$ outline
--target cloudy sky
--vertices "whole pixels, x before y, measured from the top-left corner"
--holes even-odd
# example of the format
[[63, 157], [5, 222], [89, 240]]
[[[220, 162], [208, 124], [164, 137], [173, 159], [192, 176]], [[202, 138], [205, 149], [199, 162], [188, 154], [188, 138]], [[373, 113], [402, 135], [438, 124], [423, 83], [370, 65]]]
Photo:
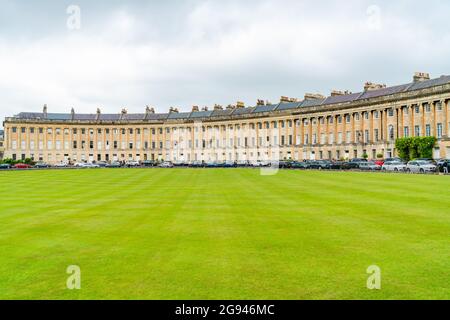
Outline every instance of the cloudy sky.
[[381, 82], [390, 85], [410, 82], [414, 71], [430, 72], [434, 77], [450, 73], [450, 1], [401, 1], [364, 1], [238, 0], [106, 1], [18, 1], [0, 0], [0, 118], [23, 111], [40, 111], [44, 103], [48, 104], [49, 112], [69, 112], [72, 106], [78, 112], [94, 113], [98, 106], [105, 112], [116, 113], [124, 106], [131, 112], [143, 112], [146, 104], [163, 113], [173, 106], [189, 111], [192, 105], [210, 106], [216, 103], [226, 105], [240, 100], [252, 105], [259, 98], [277, 102], [280, 96], [302, 97], [306, 91], [327, 94], [333, 89], [360, 91], [365, 81]]

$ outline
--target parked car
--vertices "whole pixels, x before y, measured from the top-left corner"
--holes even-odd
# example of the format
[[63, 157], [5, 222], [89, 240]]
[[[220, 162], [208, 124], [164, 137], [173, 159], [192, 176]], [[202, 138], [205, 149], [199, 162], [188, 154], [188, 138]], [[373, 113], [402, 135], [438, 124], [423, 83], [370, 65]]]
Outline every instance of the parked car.
[[372, 161], [369, 161], [365, 162], [360, 162], [359, 164], [359, 168], [360, 170], [369, 171], [376, 171], [381, 170], [381, 166], [376, 164], [376, 163]]
[[416, 158], [418, 159], [413, 159], [416, 160], [425, 161], [434, 165], [438, 164], [437, 163], [434, 159], [428, 158]]
[[355, 169], [359, 169], [359, 165], [366, 161], [349, 161], [347, 162], [343, 162], [343, 169], [348, 169], [346, 170]]
[[139, 167], [140, 165], [139, 161], [135, 161], [129, 160], [131, 161], [127, 161], [125, 164], [126, 167]]
[[351, 162], [355, 162], [359, 163], [363, 162], [367, 162], [369, 160], [362, 158], [354, 158], [349, 161]]
[[341, 170], [346, 169], [346, 162], [340, 161], [333, 161], [335, 162], [331, 162], [329, 169], [336, 170]]
[[118, 168], [122, 167], [121, 163], [117, 161], [114, 161], [110, 163], [105, 166], [107, 168]]
[[308, 169], [309, 167], [309, 163], [307, 162], [294, 161], [295, 162], [292, 162], [290, 167], [292, 168], [290, 169]]
[[199, 168], [204, 167], [204, 164], [200, 161], [194, 161], [190, 163], [189, 166], [190, 167], [195, 168]]
[[406, 167], [406, 171], [409, 172], [419, 173], [434, 172], [436, 171], [436, 165], [433, 164], [428, 161], [424, 160], [413, 160], [408, 163]]
[[68, 162], [61, 162], [56, 164], [53, 166], [59, 168], [64, 168], [69, 166]]
[[398, 157], [389, 157], [391, 158], [387, 158], [383, 161], [388, 162], [398, 161], [402, 162], [402, 159]]
[[106, 167], [107, 163], [108, 162], [100, 161], [96, 163], [99, 167]]
[[27, 169], [32, 168], [32, 166], [28, 164], [20, 163], [17, 164], [13, 166], [15, 167], [13, 168], [18, 169]]
[[308, 168], [311, 169], [316, 169], [320, 170], [325, 169], [330, 169], [331, 163], [331, 161], [325, 160], [318, 160], [316, 161], [312, 161], [309, 163], [308, 164]]
[[397, 160], [393, 160], [395, 161], [387, 161], [383, 164], [382, 169], [384, 171], [390, 171], [399, 172], [406, 171], [406, 165], [404, 162]]
[[237, 164], [235, 162], [229, 161], [228, 162], [224, 162], [222, 165], [223, 168], [233, 168], [237, 167]]
[[9, 164], [3, 163], [5, 164], [0, 164], [0, 169], [10, 169], [11, 167], [11, 165]]
[[374, 160], [375, 164], [382, 166], [383, 166], [383, 165], [385, 162], [385, 160], [375, 160], [375, 162]]
[[278, 168], [286, 169], [291, 168], [291, 162], [287, 161], [279, 161], [278, 166], [280, 167]]
[[75, 167], [84, 168], [97, 168], [101, 167], [97, 164], [89, 163], [80, 162], [82, 163], [77, 163], [76, 162]]
[[439, 160], [437, 163], [437, 171], [443, 173], [448, 174], [450, 170], [450, 159], [442, 159], [444, 160]]
[[164, 168], [172, 168], [174, 167], [172, 163], [167, 161], [163, 162], [159, 165], [159, 167]]
[[157, 166], [157, 162], [152, 160], [146, 160], [142, 161], [142, 166], [147, 167], [153, 167]]
[[34, 167], [37, 168], [49, 168], [51, 167], [50, 164], [43, 162], [37, 162]]

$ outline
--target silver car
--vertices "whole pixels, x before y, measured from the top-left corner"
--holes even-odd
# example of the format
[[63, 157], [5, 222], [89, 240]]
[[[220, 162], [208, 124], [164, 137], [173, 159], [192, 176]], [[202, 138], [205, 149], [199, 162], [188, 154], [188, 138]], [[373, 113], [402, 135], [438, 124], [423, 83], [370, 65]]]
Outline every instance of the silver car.
[[425, 160], [415, 160], [409, 162], [406, 167], [406, 171], [408, 172], [419, 173], [436, 172], [436, 166], [430, 162]]
[[388, 161], [383, 164], [382, 169], [384, 171], [392, 171], [399, 172], [406, 171], [406, 164], [400, 161]]

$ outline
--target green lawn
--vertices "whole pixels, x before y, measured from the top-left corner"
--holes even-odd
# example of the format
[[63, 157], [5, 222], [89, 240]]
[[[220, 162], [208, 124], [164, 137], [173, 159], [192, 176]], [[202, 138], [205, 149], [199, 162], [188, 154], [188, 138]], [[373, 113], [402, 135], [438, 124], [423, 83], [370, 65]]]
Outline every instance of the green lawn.
[[[129, 169], [0, 172], [0, 299], [346, 299], [450, 299], [450, 176], [298, 171], [281, 171], [275, 176], [261, 176], [257, 169]], [[366, 288], [366, 267], [376, 264], [382, 269], [382, 289], [373, 291]], [[79, 265], [81, 269], [81, 290], [66, 290], [66, 268], [70, 265]]]

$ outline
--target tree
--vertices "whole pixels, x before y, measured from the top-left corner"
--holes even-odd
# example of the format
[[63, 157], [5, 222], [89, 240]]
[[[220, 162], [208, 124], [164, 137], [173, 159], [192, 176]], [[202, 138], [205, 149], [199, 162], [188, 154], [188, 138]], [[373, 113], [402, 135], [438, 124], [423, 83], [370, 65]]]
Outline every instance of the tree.
[[396, 140], [396, 148], [399, 155], [404, 161], [408, 161], [412, 159], [421, 158], [432, 158], [433, 148], [436, 143], [437, 139], [434, 137], [412, 137], [408, 138], [400, 138]]

